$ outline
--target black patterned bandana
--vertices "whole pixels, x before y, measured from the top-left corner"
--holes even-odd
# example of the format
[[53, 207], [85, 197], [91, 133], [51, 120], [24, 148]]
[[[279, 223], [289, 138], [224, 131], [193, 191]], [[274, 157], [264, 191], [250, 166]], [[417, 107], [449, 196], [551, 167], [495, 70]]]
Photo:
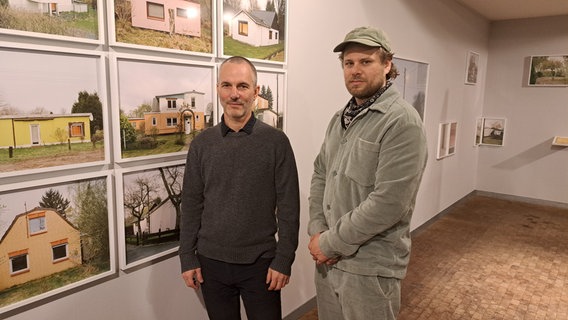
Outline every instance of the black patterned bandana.
[[387, 81], [386, 85], [378, 90], [378, 91], [361, 105], [357, 105], [354, 97], [352, 97], [343, 111], [341, 122], [342, 128], [347, 129], [353, 119], [362, 111], [367, 108], [375, 102], [392, 84], [393, 82]]

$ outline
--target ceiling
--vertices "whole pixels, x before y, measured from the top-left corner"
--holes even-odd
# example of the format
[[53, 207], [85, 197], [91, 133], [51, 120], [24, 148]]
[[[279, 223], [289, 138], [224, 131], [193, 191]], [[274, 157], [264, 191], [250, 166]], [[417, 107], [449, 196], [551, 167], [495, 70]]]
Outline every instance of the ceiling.
[[562, 15], [568, 15], [568, 0], [455, 0], [477, 12], [486, 18], [491, 21], [514, 19], [531, 18]]

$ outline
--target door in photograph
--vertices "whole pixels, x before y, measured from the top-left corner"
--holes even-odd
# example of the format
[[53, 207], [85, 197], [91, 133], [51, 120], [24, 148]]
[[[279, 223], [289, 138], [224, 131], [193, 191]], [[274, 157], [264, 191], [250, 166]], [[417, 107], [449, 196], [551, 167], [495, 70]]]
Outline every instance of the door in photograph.
[[40, 141], [40, 136], [39, 125], [35, 124], [31, 124], [33, 125], [30, 125], [31, 137], [31, 144], [34, 145], [39, 145]]

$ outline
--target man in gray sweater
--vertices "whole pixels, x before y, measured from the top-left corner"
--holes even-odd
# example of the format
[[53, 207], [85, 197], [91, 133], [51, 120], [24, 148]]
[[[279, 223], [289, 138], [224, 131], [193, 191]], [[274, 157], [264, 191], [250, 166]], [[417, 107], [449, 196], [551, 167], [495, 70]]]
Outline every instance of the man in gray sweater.
[[256, 69], [248, 59], [236, 56], [225, 60], [220, 67], [217, 89], [224, 113], [220, 123], [198, 135], [191, 143], [187, 158], [184, 180], [179, 253], [183, 278], [187, 286], [197, 290], [201, 287], [208, 315], [212, 319], [240, 319], [240, 298], [242, 298], [248, 319], [282, 319], [280, 290], [288, 284], [298, 242], [299, 220], [299, 194], [297, 170], [294, 155], [288, 139], [282, 131], [256, 120], [253, 114], [254, 105], [259, 92]]

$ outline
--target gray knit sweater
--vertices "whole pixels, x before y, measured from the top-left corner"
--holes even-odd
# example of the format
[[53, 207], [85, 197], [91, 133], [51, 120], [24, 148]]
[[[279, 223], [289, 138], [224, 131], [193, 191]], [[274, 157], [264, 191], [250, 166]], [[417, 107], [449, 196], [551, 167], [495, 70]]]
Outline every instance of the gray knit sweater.
[[179, 253], [182, 272], [200, 267], [197, 257], [197, 253], [208, 258], [236, 264], [252, 263], [260, 256], [273, 258], [270, 268], [289, 276], [298, 243], [299, 219], [299, 194], [297, 170], [294, 155], [288, 139], [284, 133], [257, 120], [250, 135], [242, 131], [229, 133], [223, 137], [220, 124], [206, 130], [197, 136], [192, 142], [188, 153], [184, 179], [182, 203], [180, 246]]

